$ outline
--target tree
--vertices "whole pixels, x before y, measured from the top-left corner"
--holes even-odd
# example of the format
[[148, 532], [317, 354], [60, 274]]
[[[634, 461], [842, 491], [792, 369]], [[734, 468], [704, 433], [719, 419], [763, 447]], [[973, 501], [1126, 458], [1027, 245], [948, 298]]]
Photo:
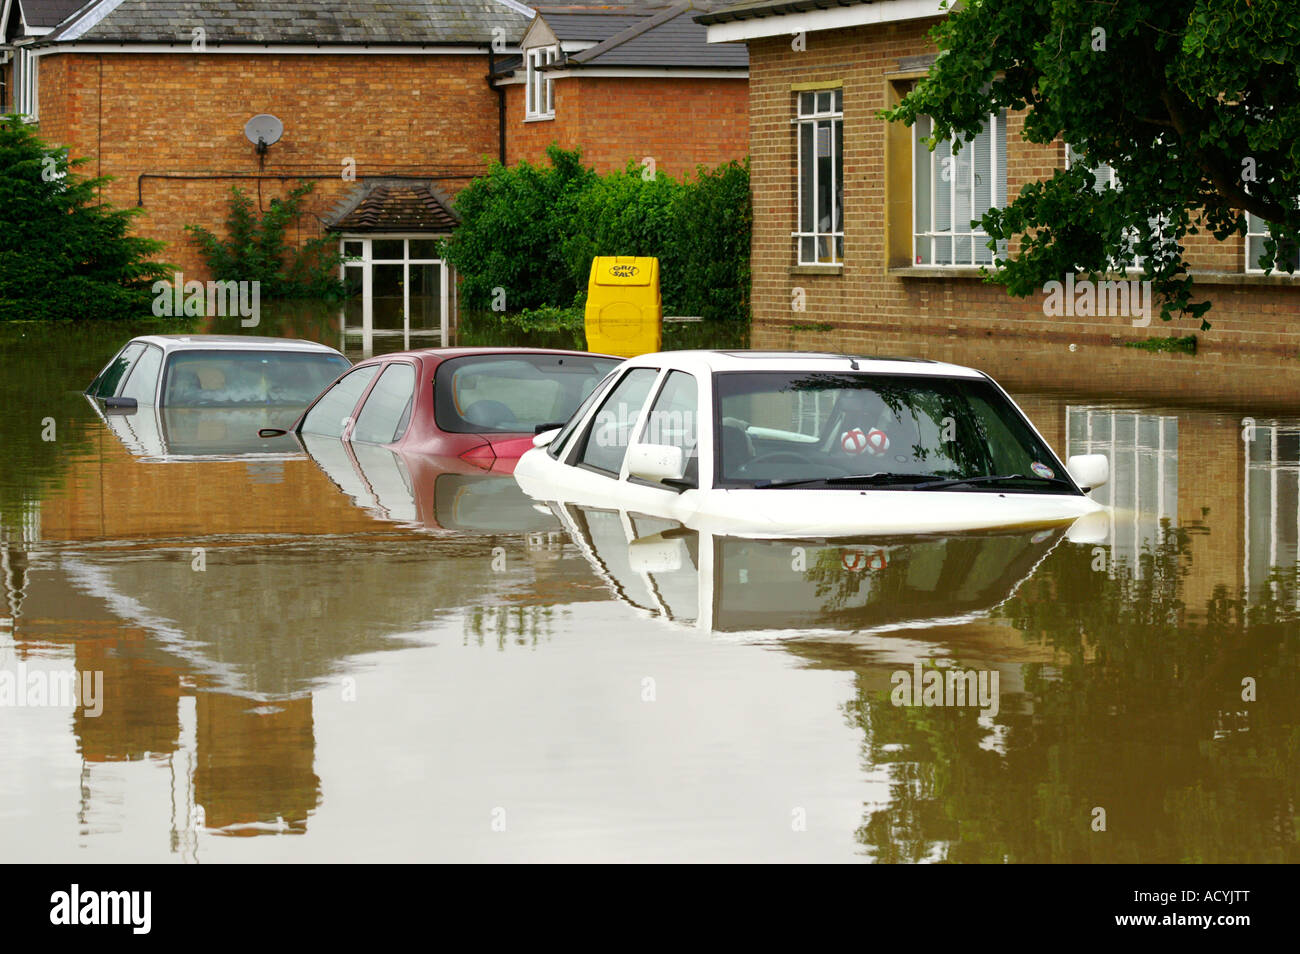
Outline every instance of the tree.
[[194, 237], [215, 280], [258, 282], [260, 295], [269, 298], [340, 298], [345, 291], [337, 273], [342, 259], [336, 237], [328, 234], [313, 237], [297, 248], [291, 247], [286, 237], [287, 229], [301, 218], [303, 202], [314, 190], [314, 183], [308, 182], [296, 186], [283, 198], [272, 198], [266, 210], [259, 213], [255, 208], [251, 197], [238, 187], [232, 187], [224, 241], [202, 226], [191, 224], [185, 227]]
[[66, 320], [127, 318], [149, 316], [152, 282], [167, 275], [168, 267], [151, 259], [164, 247], [162, 242], [128, 234], [136, 209], [118, 209], [100, 201], [99, 190], [111, 180], [105, 177], [85, 178], [73, 171], [90, 159], [69, 159], [66, 149], [53, 149], [39, 139], [22, 118], [12, 115], [0, 117], [0, 320]]
[[[923, 114], [934, 119], [933, 141], [974, 135], [991, 111], [1025, 110], [1024, 139], [1039, 144], [1064, 139], [1084, 159], [1046, 180], [1029, 183], [1006, 208], [990, 209], [979, 223], [994, 242], [1019, 238], [1019, 250], [995, 261], [994, 279], [1022, 298], [1071, 271], [1099, 275], [1140, 259], [1166, 321], [1178, 313], [1203, 318], [1211, 303], [1193, 301], [1193, 282], [1183, 257], [1183, 237], [1206, 231], [1220, 241], [1246, 232], [1246, 212], [1269, 223], [1271, 238], [1264, 244], [1267, 263], [1292, 257], [1300, 232], [1300, 9], [1288, 0], [971, 0], [948, 14], [930, 34], [941, 52], [929, 75], [883, 118], [912, 125]], [[1105, 163], [1114, 169], [1119, 188], [1096, 188], [1091, 170]]]
[[504, 296], [504, 308], [514, 311], [545, 306], [568, 306], [580, 290], [564, 258], [562, 243], [567, 236], [578, 196], [596, 179], [594, 171], [582, 165], [580, 153], [561, 150], [553, 144], [547, 150], [550, 166], [537, 166], [521, 161], [514, 169], [493, 162], [486, 176], [475, 179], [456, 197], [455, 207], [463, 222], [446, 245], [445, 254], [460, 276], [463, 299], [469, 308], [502, 310], [497, 300]]

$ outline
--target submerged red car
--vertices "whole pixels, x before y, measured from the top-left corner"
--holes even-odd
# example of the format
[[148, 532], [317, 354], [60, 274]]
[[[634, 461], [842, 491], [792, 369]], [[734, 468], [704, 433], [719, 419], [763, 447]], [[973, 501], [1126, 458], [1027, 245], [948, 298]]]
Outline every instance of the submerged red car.
[[[537, 431], [563, 425], [600, 380], [623, 359], [585, 352], [521, 348], [452, 348], [417, 350], [383, 355], [358, 363], [329, 386], [308, 406], [291, 430], [306, 444], [332, 438], [354, 443], [386, 446], [404, 453], [459, 458], [485, 470], [507, 470], [530, 447]], [[281, 432], [268, 428], [260, 433], [269, 437]]]

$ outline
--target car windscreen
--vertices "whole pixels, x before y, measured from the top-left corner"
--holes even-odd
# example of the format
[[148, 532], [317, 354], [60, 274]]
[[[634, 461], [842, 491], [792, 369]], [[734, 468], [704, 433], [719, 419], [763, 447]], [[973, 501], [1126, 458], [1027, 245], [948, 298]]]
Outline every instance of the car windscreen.
[[207, 351], [194, 350], [174, 352], [168, 360], [164, 389], [163, 404], [171, 407], [205, 407], [306, 406], [349, 365], [342, 356], [327, 353], [292, 351], [215, 350]]
[[532, 433], [538, 425], [564, 423], [604, 376], [621, 362], [617, 359], [588, 355], [520, 354], [474, 355], [448, 359], [438, 366], [435, 377], [435, 417], [440, 430], [451, 433]]
[[722, 373], [715, 376], [717, 483], [718, 487], [863, 485], [884, 489], [926, 489], [924, 485], [965, 478], [999, 478], [952, 489], [1027, 492], [1075, 493], [1055, 456], [1001, 391], [986, 379], [887, 374], [791, 371]]

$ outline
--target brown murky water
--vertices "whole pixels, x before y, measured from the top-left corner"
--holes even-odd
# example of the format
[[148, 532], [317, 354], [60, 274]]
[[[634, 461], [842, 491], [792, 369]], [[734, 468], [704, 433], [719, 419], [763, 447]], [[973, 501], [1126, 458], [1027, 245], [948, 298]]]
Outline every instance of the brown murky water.
[[[1000, 377], [1061, 454], [1100, 451], [1112, 456], [1111, 515], [1096, 541], [1073, 543], [1057, 532], [934, 539], [757, 542], [694, 534], [632, 514], [535, 508], [508, 480], [478, 478], [371, 452], [202, 459], [240, 439], [235, 423], [101, 419], [78, 392], [134, 328], [4, 330], [5, 466], [0, 472], [0, 679], [26, 677], [29, 694], [0, 705], [0, 858], [33, 861], [499, 860], [1290, 861], [1300, 860], [1300, 586], [1296, 586], [1300, 506], [1300, 361], [1222, 359], [919, 338], [880, 348], [972, 363]], [[927, 683], [934, 672], [972, 671], [997, 692], [977, 705], [893, 704], [902, 677]], [[39, 704], [30, 687], [71, 671], [103, 674], [97, 708]], [[265, 326], [338, 344], [328, 319], [296, 313]]]

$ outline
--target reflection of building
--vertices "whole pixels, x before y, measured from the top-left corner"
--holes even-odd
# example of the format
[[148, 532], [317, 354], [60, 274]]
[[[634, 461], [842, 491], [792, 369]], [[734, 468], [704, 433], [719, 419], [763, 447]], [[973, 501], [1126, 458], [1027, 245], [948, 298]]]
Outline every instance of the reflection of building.
[[284, 700], [261, 706], [247, 698], [216, 693], [199, 693], [196, 698], [197, 720], [197, 744], [194, 774], [194, 802], [202, 807], [205, 826], [232, 834], [255, 834], [270, 829], [299, 833], [305, 831], [307, 818], [320, 800], [319, 780], [314, 770], [315, 744], [311, 696]]
[[1126, 564], [1139, 579], [1142, 574], [1141, 553], [1162, 541], [1166, 528], [1178, 526], [1178, 417], [1113, 409], [1069, 406], [1067, 410], [1067, 455], [1101, 453], [1110, 459], [1111, 473], [1109, 482], [1090, 496], [1111, 508], [1108, 544], [1110, 551], [1109, 567]]
[[1242, 434], [1246, 466], [1246, 477], [1243, 490], [1245, 516], [1244, 575], [1248, 596], [1256, 596], [1262, 586], [1267, 585], [1275, 568], [1294, 568], [1300, 560], [1297, 544], [1300, 539], [1300, 425], [1245, 421]]
[[110, 762], [168, 755], [177, 749], [179, 734], [177, 706], [181, 691], [179, 669], [141, 654], [148, 636], [144, 630], [121, 627], [117, 635], [76, 639], [73, 647], [78, 672], [103, 672], [103, 710], [97, 717], [88, 717], [81, 706], [74, 711], [73, 727], [86, 762]]

